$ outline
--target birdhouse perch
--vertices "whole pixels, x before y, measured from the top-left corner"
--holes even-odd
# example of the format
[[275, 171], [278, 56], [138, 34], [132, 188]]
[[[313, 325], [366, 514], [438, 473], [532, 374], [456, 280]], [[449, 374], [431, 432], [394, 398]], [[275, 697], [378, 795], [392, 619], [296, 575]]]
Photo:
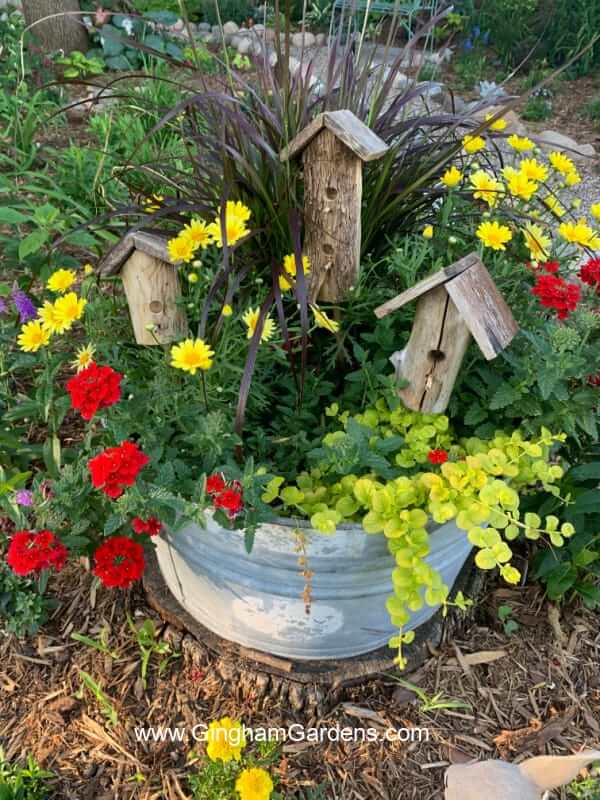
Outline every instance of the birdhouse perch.
[[177, 270], [169, 258], [166, 237], [155, 232], [137, 231], [126, 234], [107, 254], [99, 265], [99, 274], [106, 278], [120, 273], [129, 307], [136, 343], [143, 345], [165, 344], [180, 338], [187, 333], [187, 321], [185, 313], [177, 304], [181, 291]]
[[309, 299], [313, 302], [317, 299], [330, 302], [337, 302], [345, 299], [351, 288], [356, 285], [360, 266], [361, 232], [362, 178], [363, 163], [382, 157], [389, 148], [376, 134], [347, 109], [320, 114], [292, 140], [280, 154], [281, 161], [287, 161], [302, 153], [304, 177], [304, 236], [303, 251], [310, 261]]
[[441, 413], [446, 409], [468, 345], [472, 335], [487, 360], [494, 359], [511, 341], [518, 331], [518, 326], [509, 308], [477, 254], [473, 253], [423, 280], [408, 290], [375, 309], [375, 316], [382, 318], [417, 299], [416, 312], [409, 340], [404, 350], [392, 355], [398, 378], [408, 382], [408, 386], [399, 390], [400, 397], [408, 408], [419, 411]]

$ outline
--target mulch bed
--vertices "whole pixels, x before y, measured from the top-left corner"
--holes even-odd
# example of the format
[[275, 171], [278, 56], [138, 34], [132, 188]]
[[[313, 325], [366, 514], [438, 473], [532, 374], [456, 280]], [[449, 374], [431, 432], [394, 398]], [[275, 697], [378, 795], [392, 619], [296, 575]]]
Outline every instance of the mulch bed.
[[[403, 676], [424, 691], [434, 707], [428, 711], [410, 688], [400, 685], [392, 675], [383, 675], [365, 686], [333, 690], [307, 712], [294, 712], [285, 697], [261, 697], [255, 683], [231, 678], [222, 663], [164, 624], [163, 633], [182, 653], [160, 678], [156, 672], [158, 659], [153, 657], [146, 690], [140, 679], [140, 652], [126, 620], [127, 612], [138, 622], [151, 617], [162, 626], [140, 591], [118, 593], [95, 587], [89, 575], [71, 566], [54, 580], [53, 588], [61, 603], [50, 622], [34, 640], [0, 639], [0, 744], [10, 759], [32, 753], [39, 762], [56, 773], [56, 796], [65, 800], [181, 800], [190, 796], [186, 780], [201, 745], [191, 742], [136, 743], [135, 726], [188, 727], [227, 715], [241, 719], [250, 727], [300, 724], [311, 727], [427, 728], [430, 742], [284, 743], [278, 771], [284, 795], [325, 783], [327, 797], [357, 800], [369, 798], [427, 800], [443, 797], [443, 773], [448, 764], [479, 758], [503, 757], [511, 761], [543, 753], [567, 754], [600, 744], [600, 638], [596, 614], [580, 607], [566, 610], [562, 616], [544, 602], [538, 589], [495, 589], [481, 603], [471, 624], [437, 650], [418, 672]], [[110, 728], [96, 698], [86, 689], [81, 692], [80, 669], [90, 673], [118, 711], [119, 723]], [[103, 627], [109, 627], [109, 647], [119, 656], [114, 658], [70, 639], [74, 631], [97, 639]], [[499, 605], [510, 605], [520, 630], [507, 638], [496, 613]], [[463, 702], [467, 707], [447, 706], [450, 700]]]

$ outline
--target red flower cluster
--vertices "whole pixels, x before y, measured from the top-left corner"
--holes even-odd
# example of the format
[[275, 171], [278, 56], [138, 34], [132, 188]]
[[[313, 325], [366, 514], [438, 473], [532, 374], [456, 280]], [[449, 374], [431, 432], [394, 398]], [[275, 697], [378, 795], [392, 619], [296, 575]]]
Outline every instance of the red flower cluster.
[[100, 489], [112, 499], [118, 498], [123, 492], [125, 488], [133, 485], [141, 469], [148, 463], [149, 459], [133, 442], [125, 441], [121, 445], [107, 449], [89, 461], [88, 465], [93, 486]]
[[132, 529], [138, 534], [146, 534], [152, 536], [158, 535], [162, 529], [162, 525], [161, 521], [154, 517], [150, 517], [146, 520], [136, 516], [132, 521]]
[[70, 395], [73, 408], [80, 411], [82, 417], [86, 420], [90, 420], [99, 409], [111, 406], [120, 400], [121, 395], [120, 384], [123, 376], [108, 366], [99, 366], [92, 362], [88, 367], [73, 377], [67, 382], [66, 387]]
[[599, 374], [591, 376], [589, 376], [588, 381], [588, 382], [591, 386], [600, 387], [600, 372]]
[[234, 519], [243, 509], [243, 497], [241, 485], [237, 481], [233, 481], [228, 485], [222, 474], [216, 474], [209, 477], [206, 484], [206, 492], [212, 496], [214, 508], [226, 511], [230, 519]]
[[600, 296], [600, 258], [591, 258], [580, 268], [579, 276], [582, 282], [596, 289], [596, 293]]
[[536, 284], [531, 290], [533, 294], [537, 296], [542, 306], [556, 310], [559, 319], [566, 319], [571, 311], [575, 310], [581, 298], [581, 290], [580, 286], [574, 283], [569, 283], [559, 276], [555, 274], [544, 274], [536, 276]]
[[442, 464], [448, 462], [448, 454], [446, 450], [440, 449], [434, 449], [429, 452], [427, 456], [428, 459], [431, 464]]
[[140, 579], [144, 571], [145, 565], [144, 551], [141, 544], [125, 536], [116, 536], [108, 539], [99, 546], [94, 555], [95, 563], [93, 574], [98, 577], [106, 587], [127, 588]]
[[17, 575], [24, 576], [46, 569], [53, 569], [58, 573], [63, 567], [67, 558], [68, 550], [56, 537], [53, 533], [47, 530], [43, 530], [37, 533], [26, 531], [19, 531], [14, 534], [10, 542], [6, 556], [6, 562]]

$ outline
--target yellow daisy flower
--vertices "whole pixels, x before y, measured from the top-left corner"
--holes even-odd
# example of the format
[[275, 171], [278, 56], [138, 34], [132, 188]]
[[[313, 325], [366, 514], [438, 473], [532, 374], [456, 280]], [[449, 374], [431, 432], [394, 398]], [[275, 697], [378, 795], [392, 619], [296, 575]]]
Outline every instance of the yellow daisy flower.
[[551, 238], [545, 235], [543, 229], [538, 225], [534, 223], [527, 223], [522, 231], [526, 246], [529, 250], [532, 260], [540, 262], [545, 262], [548, 260], [552, 243]]
[[512, 233], [509, 227], [498, 223], [497, 221], [485, 221], [480, 224], [476, 232], [476, 236], [483, 242], [484, 246], [488, 247], [494, 250], [506, 250], [505, 244], [512, 239]]
[[538, 188], [539, 185], [530, 180], [521, 172], [517, 172], [508, 179], [507, 186], [510, 193], [514, 196], [529, 201]]
[[[297, 274], [296, 260], [294, 254], [284, 256], [283, 263], [284, 272], [293, 278], [295, 278]], [[279, 284], [281, 291], [286, 291], [292, 288], [292, 284], [283, 276], [279, 275]], [[302, 262], [304, 274], [306, 275], [310, 273], [310, 259], [306, 256], [302, 256]]]
[[88, 263], [84, 265], [83, 266], [83, 271], [86, 276], [93, 274], [94, 270], [94, 266]]
[[339, 329], [339, 323], [329, 318], [327, 314], [319, 309], [317, 305], [310, 305], [316, 325], [329, 331], [335, 334]]
[[208, 230], [208, 226], [207, 223], [200, 219], [193, 219], [190, 224], [186, 225], [180, 235], [189, 240], [194, 246], [194, 250], [200, 248], [204, 249], [212, 243], [212, 236]]
[[571, 222], [567, 223], [562, 223], [559, 227], [559, 234], [568, 242], [592, 249], [600, 249], [600, 235], [596, 232], [582, 219], [575, 223]]
[[[226, 206], [225, 225], [228, 247], [234, 244], [250, 232], [246, 224], [250, 218], [251, 212], [244, 204], [239, 201], [228, 201]], [[207, 229], [209, 233], [218, 247], [223, 247], [220, 213], [216, 218], [214, 222], [208, 225]]]
[[442, 176], [441, 181], [447, 188], [452, 188], [458, 185], [461, 181], [463, 177], [463, 173], [455, 166], [451, 166]]
[[87, 301], [83, 298], [78, 298], [74, 291], [60, 297], [56, 300], [54, 305], [55, 311], [55, 317], [62, 332], [71, 328], [74, 322], [80, 319], [83, 315]]
[[150, 214], [154, 213], [160, 209], [163, 201], [164, 201], [164, 196], [156, 194], [154, 194], [145, 199], [143, 205], [143, 209], [146, 213]]
[[[244, 314], [242, 318], [247, 327], [247, 338], [251, 340], [256, 330], [260, 314], [259, 308], [249, 308]], [[276, 328], [275, 324], [268, 314], [264, 320], [263, 328], [260, 339], [261, 342], [268, 342], [272, 337]]]
[[191, 261], [194, 255], [195, 248], [191, 240], [180, 233], [178, 236], [168, 241], [167, 246], [170, 260], [175, 263], [183, 261], [187, 262]]
[[424, 227], [422, 231], [422, 236], [427, 239], [431, 239], [432, 238], [434, 234], [434, 230], [433, 226], [429, 224]]
[[187, 274], [187, 279], [190, 284], [194, 284], [198, 282], [198, 274], [194, 272], [191, 272]]
[[548, 159], [555, 170], [565, 176], [572, 172], [577, 171], [573, 162], [566, 154], [559, 151], [554, 151], [549, 154]]
[[51, 275], [47, 282], [47, 288], [51, 291], [57, 293], [64, 293], [72, 286], [76, 279], [76, 274], [73, 270], [65, 269], [59, 269]]
[[36, 352], [42, 347], [48, 344], [50, 337], [49, 331], [44, 328], [40, 320], [34, 320], [24, 324], [21, 329], [21, 332], [17, 338], [18, 345], [23, 352]]
[[570, 187], [577, 185], [582, 181], [581, 177], [577, 171], [574, 170], [570, 172], [565, 176], [565, 184]]
[[486, 144], [485, 140], [480, 136], [469, 135], [465, 135], [462, 140], [464, 150], [468, 154], [472, 154], [480, 151], [485, 149]]
[[481, 169], [471, 174], [470, 179], [471, 186], [474, 190], [473, 195], [474, 199], [480, 199], [484, 201], [491, 207], [495, 206], [498, 200], [503, 187], [501, 183], [496, 179], [494, 175], [489, 173]]
[[243, 770], [236, 781], [235, 788], [240, 797], [240, 800], [270, 800], [274, 787], [273, 782], [268, 772], [261, 768], [256, 767]]
[[524, 152], [529, 151], [533, 149], [535, 145], [533, 141], [527, 137], [521, 137], [516, 134], [513, 134], [507, 138], [507, 142], [515, 151], [520, 152]]
[[89, 344], [79, 349], [76, 354], [76, 358], [71, 362], [71, 366], [79, 372], [80, 372], [88, 367], [93, 363], [93, 359], [95, 352], [95, 346]]
[[207, 371], [212, 365], [213, 361], [214, 351], [201, 339], [187, 339], [171, 348], [171, 366], [189, 373], [194, 376], [198, 370]]
[[563, 217], [566, 211], [556, 196], [552, 195], [548, 195], [547, 197], [543, 198], [543, 202], [549, 210], [559, 217]]
[[63, 318], [58, 315], [55, 304], [48, 301], [46, 301], [38, 312], [38, 317], [41, 321], [44, 328], [46, 330], [51, 334], [62, 334], [66, 329], [66, 324], [63, 319]]
[[520, 163], [520, 172], [528, 179], [535, 182], [542, 182], [546, 180], [548, 176], [548, 172], [547, 167], [539, 162], [534, 158], [530, 158], [528, 159], [523, 159]]
[[232, 306], [226, 303], [223, 307], [221, 312], [224, 317], [229, 317], [232, 315], [233, 311]]
[[232, 760], [239, 761], [241, 757], [241, 752], [246, 747], [246, 742], [242, 724], [238, 721], [234, 721], [229, 717], [225, 717], [219, 720], [216, 720], [210, 723], [206, 736], [207, 745], [206, 750], [209, 759], [213, 761], [219, 760], [226, 763]]
[[[490, 130], [498, 132], [505, 130], [508, 124], [506, 120], [502, 117], [500, 117], [492, 123], [489, 127]], [[494, 115], [491, 113], [487, 113], [484, 120], [488, 121], [492, 119]]]

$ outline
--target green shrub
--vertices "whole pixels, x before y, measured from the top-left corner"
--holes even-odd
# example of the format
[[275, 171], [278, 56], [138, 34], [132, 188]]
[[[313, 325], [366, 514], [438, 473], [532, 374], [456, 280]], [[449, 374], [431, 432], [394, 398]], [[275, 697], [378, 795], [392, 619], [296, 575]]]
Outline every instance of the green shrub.
[[53, 776], [51, 772], [41, 769], [32, 757], [28, 758], [27, 765], [12, 764], [5, 760], [3, 752], [0, 748], [0, 800], [49, 800], [52, 795], [48, 782]]
[[0, 625], [7, 631], [21, 637], [27, 635], [35, 635], [48, 616], [49, 603], [40, 592], [35, 581], [16, 576], [2, 558], [0, 562]]

